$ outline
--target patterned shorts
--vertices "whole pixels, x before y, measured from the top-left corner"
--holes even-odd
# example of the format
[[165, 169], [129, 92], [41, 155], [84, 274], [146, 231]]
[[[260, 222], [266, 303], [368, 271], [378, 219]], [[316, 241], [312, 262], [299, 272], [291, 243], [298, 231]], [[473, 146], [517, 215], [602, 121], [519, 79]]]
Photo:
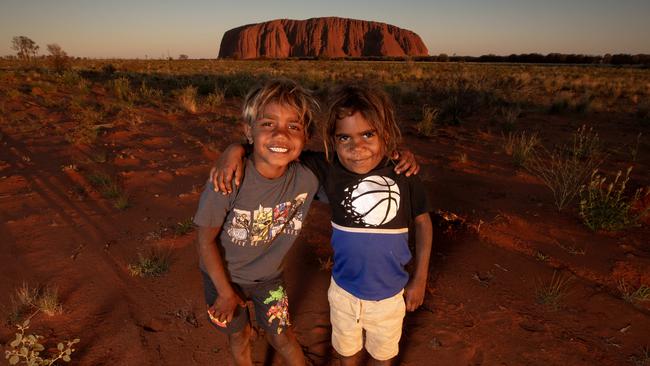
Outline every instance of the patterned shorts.
[[[259, 327], [273, 334], [280, 334], [286, 328], [290, 326], [288, 307], [288, 299], [283, 280], [281, 278], [270, 281], [251, 285], [243, 285], [231, 283], [234, 289], [244, 296], [245, 301], [249, 300], [253, 301], [255, 318]], [[211, 324], [220, 331], [229, 334], [235, 333], [241, 331], [251, 320], [251, 316], [247, 307], [237, 307], [234, 314], [232, 321], [223, 326], [215, 324], [207, 313], [206, 314]], [[204, 294], [208, 308], [213, 305], [218, 295], [217, 291], [210, 278], [206, 273], [202, 272], [204, 288]]]

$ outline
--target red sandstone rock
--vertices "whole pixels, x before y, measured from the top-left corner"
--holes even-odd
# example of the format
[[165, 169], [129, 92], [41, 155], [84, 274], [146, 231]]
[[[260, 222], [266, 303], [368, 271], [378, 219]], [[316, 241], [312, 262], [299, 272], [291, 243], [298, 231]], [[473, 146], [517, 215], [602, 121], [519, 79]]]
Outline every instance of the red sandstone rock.
[[369, 56], [426, 56], [429, 52], [420, 37], [414, 32], [383, 23], [334, 17], [326, 17], [303, 20], [295, 20], [283, 19], [242, 26], [227, 31], [222, 39], [218, 58], [237, 58], [241, 59], [258, 58], [277, 58], [310, 56], [341, 57], [350, 56], [354, 57]]

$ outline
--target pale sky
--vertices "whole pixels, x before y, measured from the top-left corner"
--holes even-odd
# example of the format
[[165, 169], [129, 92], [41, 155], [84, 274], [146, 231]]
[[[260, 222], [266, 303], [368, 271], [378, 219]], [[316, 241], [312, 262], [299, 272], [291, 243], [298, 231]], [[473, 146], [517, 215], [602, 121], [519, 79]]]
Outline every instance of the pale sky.
[[121, 0], [0, 0], [0, 55], [16, 54], [11, 48], [11, 37], [25, 35], [40, 45], [40, 54], [46, 54], [46, 44], [57, 43], [70, 55], [100, 58], [158, 58], [186, 54], [193, 58], [216, 58], [223, 33], [237, 26], [281, 18], [298, 19], [327, 16], [335, 16], [383, 22], [411, 30], [420, 35], [432, 56], [441, 53], [476, 56], [484, 54], [508, 55], [514, 53], [574, 53], [595, 55], [609, 53], [650, 53], [650, 0], [413, 0], [397, 1], [377, 0], [371, 1], [337, 0], [319, 1], [301, 0], [241, 0], [232, 2], [220, 0], [153, 1]]

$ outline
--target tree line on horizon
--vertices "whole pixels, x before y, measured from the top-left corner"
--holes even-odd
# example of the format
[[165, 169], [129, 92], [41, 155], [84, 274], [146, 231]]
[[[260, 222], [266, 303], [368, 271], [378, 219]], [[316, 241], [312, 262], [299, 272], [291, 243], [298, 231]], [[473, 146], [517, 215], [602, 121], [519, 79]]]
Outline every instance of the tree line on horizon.
[[[477, 62], [500, 63], [523, 63], [546, 64], [579, 64], [602, 65], [637, 65], [650, 66], [650, 54], [616, 54], [594, 55], [553, 53], [546, 54], [534, 53], [502, 55], [461, 56], [455, 55], [450, 56], [444, 53], [438, 55], [394, 57], [348, 57], [332, 58], [325, 56], [303, 57], [289, 58], [303, 60], [343, 60], [354, 61], [358, 60], [383, 61], [402, 61], [447, 62]], [[5, 59], [16, 59], [27, 62], [39, 57], [47, 57], [38, 55], [39, 46], [27, 36], [15, 36], [12, 40], [12, 48], [17, 54], [4, 56]], [[58, 44], [48, 44], [47, 48], [51, 58], [60, 61], [74, 59], [90, 59], [86, 57], [69, 57]], [[182, 60], [189, 60], [189, 55], [182, 54], [177, 59]], [[169, 60], [173, 57], [165, 57], [164, 59]]]

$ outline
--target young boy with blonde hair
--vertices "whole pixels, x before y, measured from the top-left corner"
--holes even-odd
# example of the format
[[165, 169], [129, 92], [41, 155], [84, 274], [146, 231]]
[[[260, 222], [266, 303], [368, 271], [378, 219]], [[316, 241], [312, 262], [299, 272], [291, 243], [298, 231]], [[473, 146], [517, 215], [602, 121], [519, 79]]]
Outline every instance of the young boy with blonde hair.
[[290, 80], [273, 80], [250, 91], [244, 102], [243, 111], [245, 136], [254, 148], [246, 168], [246, 176], [241, 185], [234, 188], [233, 194], [225, 196], [216, 192], [210, 183], [203, 191], [194, 220], [198, 227], [198, 249], [209, 319], [216, 328], [228, 336], [230, 350], [236, 365], [252, 365], [250, 341], [251, 337], [251, 322], [244, 300], [252, 300], [258, 325], [265, 330], [268, 342], [274, 347], [286, 365], [305, 365], [304, 355], [290, 327], [287, 296], [281, 275], [283, 260], [299, 233], [318, 185], [317, 179], [308, 168], [295, 163], [313, 129], [313, 111], [318, 105], [309, 92]]

